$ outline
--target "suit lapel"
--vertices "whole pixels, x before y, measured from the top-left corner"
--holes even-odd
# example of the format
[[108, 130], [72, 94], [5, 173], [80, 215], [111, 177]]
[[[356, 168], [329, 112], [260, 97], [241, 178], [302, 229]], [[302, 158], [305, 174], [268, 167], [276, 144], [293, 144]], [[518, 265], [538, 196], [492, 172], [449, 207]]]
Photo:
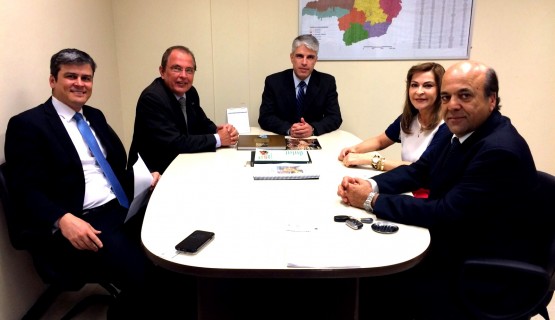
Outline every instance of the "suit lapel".
[[294, 112], [296, 115], [296, 95], [297, 89], [294, 82], [292, 74], [293, 73], [292, 69], [290, 69], [283, 72], [284, 77], [283, 78], [284, 82], [283, 83], [284, 88], [288, 89], [284, 91], [287, 93], [285, 98], [286, 100], [286, 104], [287, 106], [291, 106], [291, 110], [295, 110]]
[[49, 127], [55, 138], [54, 142], [55, 141], [62, 145], [61, 148], [63, 150], [67, 150], [66, 156], [71, 157], [71, 160], [76, 163], [81, 164], [77, 151], [66, 129], [54, 107], [50, 98], [44, 105], [45, 118]]
[[315, 70], [313, 70], [313, 71], [310, 78], [309, 84], [307, 87], [305, 98], [304, 109], [305, 115], [312, 104], [312, 103], [319, 93], [320, 91], [320, 77], [319, 73]]

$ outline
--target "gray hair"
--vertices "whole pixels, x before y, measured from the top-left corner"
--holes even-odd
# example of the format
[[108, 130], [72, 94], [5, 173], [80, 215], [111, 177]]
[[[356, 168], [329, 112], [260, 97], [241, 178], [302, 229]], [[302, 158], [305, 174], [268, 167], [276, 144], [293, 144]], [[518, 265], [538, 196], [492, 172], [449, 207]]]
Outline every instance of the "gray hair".
[[305, 35], [300, 35], [294, 39], [293, 43], [292, 44], [292, 54], [296, 49], [296, 48], [302, 45], [304, 45], [309, 49], [315, 51], [317, 55], [318, 54], [319, 48], [319, 42], [316, 37], [310, 34], [303, 34]]

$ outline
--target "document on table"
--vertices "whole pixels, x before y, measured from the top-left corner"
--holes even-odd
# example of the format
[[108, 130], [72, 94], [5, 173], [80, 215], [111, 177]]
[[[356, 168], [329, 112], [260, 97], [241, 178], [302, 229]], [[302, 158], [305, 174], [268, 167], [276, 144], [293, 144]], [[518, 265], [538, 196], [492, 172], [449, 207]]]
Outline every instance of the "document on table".
[[133, 165], [134, 177], [134, 198], [130, 205], [125, 221], [126, 222], [132, 217], [147, 203], [151, 193], [150, 191], [150, 187], [153, 177], [146, 165], [142, 159], [139, 154], [137, 162]]
[[326, 231], [314, 226], [304, 225], [288, 225], [285, 230], [287, 268], [355, 268], [359, 266], [356, 263], [357, 258], [360, 253], [351, 251], [351, 246], [330, 234]]
[[227, 122], [233, 125], [237, 130], [239, 134], [250, 133], [250, 125], [248, 113], [248, 107], [240, 107], [236, 108], [227, 108]]

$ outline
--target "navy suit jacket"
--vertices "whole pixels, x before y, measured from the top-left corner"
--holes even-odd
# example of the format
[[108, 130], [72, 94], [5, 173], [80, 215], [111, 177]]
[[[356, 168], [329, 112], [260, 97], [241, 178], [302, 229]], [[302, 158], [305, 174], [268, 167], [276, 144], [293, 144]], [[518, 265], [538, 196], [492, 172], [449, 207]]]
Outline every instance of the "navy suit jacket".
[[[450, 136], [445, 136], [436, 148], [422, 155], [419, 160], [408, 166], [402, 166], [372, 178], [377, 182], [380, 194], [375, 204], [374, 211], [379, 218], [429, 228], [431, 236], [430, 259], [442, 266], [448, 263], [459, 264], [463, 259], [482, 256], [518, 258], [536, 262], [540, 253], [534, 252], [536, 241], [540, 241], [536, 234], [537, 229], [530, 227], [543, 219], [533, 210], [529, 210], [532, 193], [537, 183], [537, 173], [531, 152], [526, 142], [507, 118], [495, 110], [484, 123], [455, 151], [450, 155]], [[419, 188], [426, 188], [431, 191], [427, 200], [397, 194]], [[445, 267], [446, 271], [454, 268]]]
[[[261, 128], [278, 134], [287, 135], [287, 132], [294, 123], [301, 122], [297, 114], [296, 103], [296, 90], [293, 78], [293, 69], [288, 69], [271, 75], [266, 78], [259, 114], [258, 122]], [[313, 70], [306, 91], [303, 114], [304, 120], [314, 128], [314, 135], [321, 135], [338, 129], [342, 122], [335, 79], [333, 76]]]
[[186, 93], [187, 115], [187, 125], [180, 105], [175, 96], [165, 84], [161, 78], [156, 78], [141, 94], [137, 103], [133, 138], [129, 156], [129, 163], [134, 163], [139, 153], [151, 172], [157, 171], [163, 173], [176, 156], [181, 153], [191, 153], [211, 151], [215, 151], [217, 142], [214, 136], [217, 131], [217, 126], [207, 117], [200, 105], [198, 91], [193, 87]]
[[[85, 180], [82, 164], [70, 137], [54, 107], [50, 98], [45, 103], [14, 116], [9, 121], [6, 133], [5, 153], [6, 161], [9, 166], [10, 181], [21, 226], [25, 227], [25, 234], [34, 237], [50, 236], [55, 222], [68, 211], [77, 216], [82, 215], [85, 190]], [[125, 149], [120, 139], [107, 122], [105, 117], [101, 111], [89, 106], [83, 106], [83, 112], [107, 153], [107, 159], [130, 199], [133, 191], [133, 171], [126, 171], [127, 157]]]

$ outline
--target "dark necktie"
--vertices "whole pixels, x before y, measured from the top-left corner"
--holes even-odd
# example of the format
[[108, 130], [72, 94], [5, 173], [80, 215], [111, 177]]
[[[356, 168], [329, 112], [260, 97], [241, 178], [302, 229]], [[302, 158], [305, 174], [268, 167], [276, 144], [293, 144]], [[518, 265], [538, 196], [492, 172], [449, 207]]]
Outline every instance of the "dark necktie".
[[185, 97], [182, 97], [178, 100], [181, 107], [181, 109], [184, 115], [186, 124], [187, 126], [188, 119], [186, 109], [186, 101]]
[[445, 162], [446, 165], [458, 151], [460, 148], [461, 144], [458, 138], [456, 137], [454, 137], [451, 141]]
[[128, 200], [122, 187], [112, 169], [103, 154], [89, 126], [86, 122], [83, 117], [80, 113], [77, 113], [73, 116], [77, 123], [77, 126], [82, 136], [96, 160], [99, 165], [110, 183], [115, 194], [119, 202], [123, 207], [128, 208], [129, 206]]
[[305, 96], [305, 92], [304, 87], [305, 89], [306, 83], [303, 81], [301, 81], [298, 86], [297, 101], [297, 113], [299, 118], [302, 117], [303, 109], [303, 104]]
[[460, 148], [461, 144], [458, 138], [456, 137], [454, 137], [451, 142], [450, 150], [449, 153], [451, 154], [455, 152]]

